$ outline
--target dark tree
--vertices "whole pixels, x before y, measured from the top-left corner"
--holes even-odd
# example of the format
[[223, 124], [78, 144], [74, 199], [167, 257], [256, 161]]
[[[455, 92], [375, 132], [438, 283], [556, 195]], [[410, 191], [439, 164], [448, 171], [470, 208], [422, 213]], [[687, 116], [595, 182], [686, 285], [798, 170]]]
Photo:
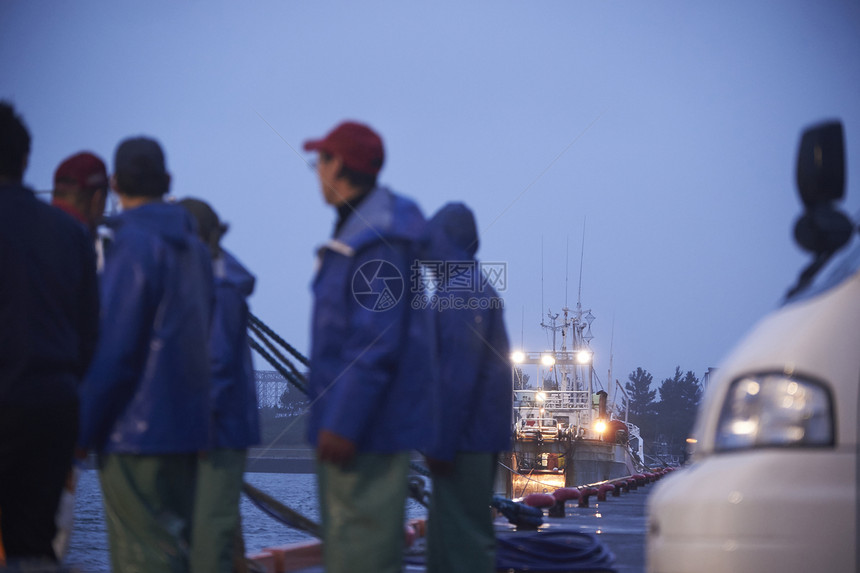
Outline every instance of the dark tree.
[[627, 377], [629, 381], [625, 383], [625, 389], [630, 401], [628, 413], [629, 421], [639, 426], [642, 437], [645, 441], [646, 445], [654, 439], [655, 433], [654, 429], [657, 406], [655, 400], [657, 391], [650, 388], [654, 378], [650, 373], [639, 367]]
[[629, 416], [637, 418], [643, 418], [652, 415], [656, 412], [655, 400], [657, 391], [650, 388], [653, 381], [653, 376], [645, 370], [639, 367], [632, 373], [628, 377], [629, 381], [625, 385], [625, 389], [630, 400], [629, 411]]
[[680, 367], [676, 367], [673, 377], [664, 379], [659, 389], [660, 401], [657, 406], [658, 414], [657, 432], [665, 438], [671, 452], [682, 452], [686, 441], [692, 430], [702, 393], [702, 389], [698, 379], [691, 370], [682, 375]]

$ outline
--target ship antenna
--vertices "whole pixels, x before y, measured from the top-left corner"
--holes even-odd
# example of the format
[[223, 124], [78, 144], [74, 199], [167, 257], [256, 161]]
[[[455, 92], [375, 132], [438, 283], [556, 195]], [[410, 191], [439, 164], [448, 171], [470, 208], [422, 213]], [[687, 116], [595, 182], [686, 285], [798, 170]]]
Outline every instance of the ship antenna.
[[521, 316], [521, 343], [520, 347], [524, 349], [524, 312], [525, 308], [523, 304]]
[[544, 238], [542, 234], [541, 239], [541, 308], [540, 310], [541, 324], [543, 321], [544, 291]]
[[580, 271], [579, 276], [578, 299], [578, 307], [580, 307], [581, 303], [582, 274], [584, 255], [585, 229], [585, 225], [586, 219], [584, 215], [583, 226], [583, 233], [581, 249]]
[[569, 234], [567, 235], [566, 254], [566, 266], [565, 289], [565, 308], [569, 307], [568, 306], [568, 295], [569, 287], [568, 289], [569, 279]]
[[613, 351], [614, 343], [614, 324], [615, 318], [613, 312], [613, 317], [612, 324], [610, 342], [610, 355], [609, 362], [608, 383], [610, 386], [612, 393], [612, 397], [610, 400], [614, 405], [614, 399], [616, 392], [616, 387], [617, 385], [613, 379], [613, 367], [614, 349]]

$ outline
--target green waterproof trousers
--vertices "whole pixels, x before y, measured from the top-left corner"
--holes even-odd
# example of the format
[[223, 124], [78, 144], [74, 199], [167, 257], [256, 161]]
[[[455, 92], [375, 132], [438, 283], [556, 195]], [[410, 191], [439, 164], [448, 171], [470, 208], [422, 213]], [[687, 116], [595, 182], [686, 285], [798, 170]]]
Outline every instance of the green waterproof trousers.
[[247, 454], [246, 450], [217, 449], [201, 455], [199, 462], [194, 506], [190, 569], [192, 573], [231, 573], [234, 569], [234, 560], [241, 562], [244, 557], [244, 545], [242, 538], [239, 504]]
[[359, 453], [345, 469], [323, 461], [317, 464], [318, 489], [324, 541], [323, 552], [326, 573], [400, 573], [405, 542], [404, 523], [408, 482], [409, 454], [405, 452], [392, 454]]
[[427, 573], [491, 573], [495, 571], [495, 536], [490, 505], [492, 501], [496, 455], [491, 453], [475, 453], [459, 452], [454, 459], [454, 470], [450, 475], [433, 477], [433, 487], [427, 526]]
[[177, 573], [189, 571], [188, 557], [197, 461], [197, 453], [188, 454], [148, 455], [107, 454], [100, 458], [99, 476], [104, 500], [112, 568], [113, 572], [136, 573]]

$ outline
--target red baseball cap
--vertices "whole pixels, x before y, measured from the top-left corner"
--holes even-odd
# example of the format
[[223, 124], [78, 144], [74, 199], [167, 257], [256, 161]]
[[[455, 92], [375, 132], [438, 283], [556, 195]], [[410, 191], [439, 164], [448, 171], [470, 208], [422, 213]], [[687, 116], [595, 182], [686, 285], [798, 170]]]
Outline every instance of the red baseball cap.
[[365, 124], [349, 121], [345, 121], [337, 126], [322, 139], [306, 141], [303, 146], [305, 151], [321, 151], [340, 158], [345, 166], [357, 172], [370, 175], [377, 175], [384, 162], [384, 150], [382, 140], [378, 134]]
[[66, 159], [59, 165], [54, 174], [54, 183], [55, 187], [60, 184], [77, 184], [83, 189], [97, 189], [107, 187], [108, 183], [107, 172], [105, 164], [100, 158], [89, 152], [81, 152]]

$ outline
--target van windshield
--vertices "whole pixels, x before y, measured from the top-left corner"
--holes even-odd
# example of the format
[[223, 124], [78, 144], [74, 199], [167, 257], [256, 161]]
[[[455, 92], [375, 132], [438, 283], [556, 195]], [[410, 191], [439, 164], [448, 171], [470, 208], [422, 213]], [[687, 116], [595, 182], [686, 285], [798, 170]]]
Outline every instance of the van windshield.
[[784, 305], [807, 299], [818, 295], [842, 283], [860, 270], [860, 240], [855, 233], [849, 245], [837, 252], [818, 273], [808, 286], [785, 300]]

